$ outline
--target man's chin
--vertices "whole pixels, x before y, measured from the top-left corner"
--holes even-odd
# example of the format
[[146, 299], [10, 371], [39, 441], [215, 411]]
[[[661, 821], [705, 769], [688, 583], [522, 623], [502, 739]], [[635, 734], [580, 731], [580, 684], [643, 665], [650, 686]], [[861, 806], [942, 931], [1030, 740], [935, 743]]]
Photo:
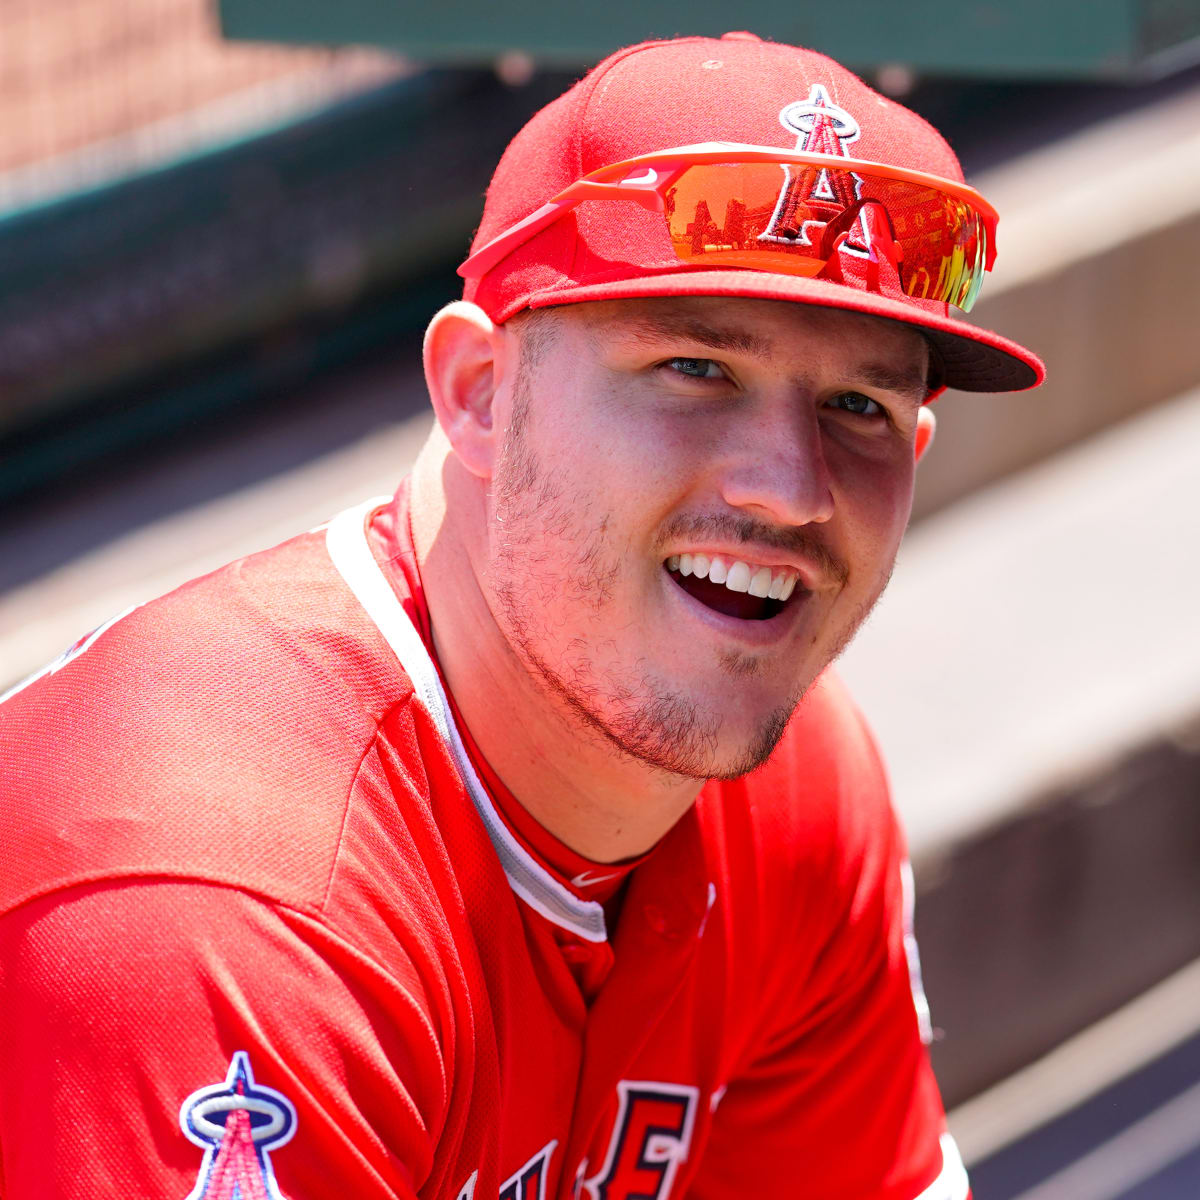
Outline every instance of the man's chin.
[[[782, 704], [761, 695], [751, 696], [728, 682], [713, 685], [727, 698], [726, 706], [712, 706], [711, 691], [695, 696], [671, 689], [670, 683], [644, 676], [634, 687], [609, 692], [577, 686], [584, 672], [564, 677], [527, 645], [524, 652], [531, 667], [575, 716], [622, 753], [664, 773], [702, 781], [712, 778], [735, 779], [750, 773], [765, 762], [781, 738], [803, 691], [798, 691]], [[751, 692], [764, 690], [752, 685]]]
[[713, 763], [707, 777], [725, 780], [737, 779], [749, 774], [761, 767], [769, 758], [782, 738], [795, 708], [795, 704], [790, 704], [769, 714], [740, 746]]
[[664, 729], [658, 737], [627, 738], [617, 729], [607, 730], [611, 739], [627, 753], [651, 766], [672, 774], [701, 781], [712, 779], [733, 780], [751, 773], [767, 761], [785, 732], [797, 701], [768, 712], [751, 728], [735, 732], [718, 717], [710, 727], [710, 735], [700, 740], [693, 736], [681, 738]]

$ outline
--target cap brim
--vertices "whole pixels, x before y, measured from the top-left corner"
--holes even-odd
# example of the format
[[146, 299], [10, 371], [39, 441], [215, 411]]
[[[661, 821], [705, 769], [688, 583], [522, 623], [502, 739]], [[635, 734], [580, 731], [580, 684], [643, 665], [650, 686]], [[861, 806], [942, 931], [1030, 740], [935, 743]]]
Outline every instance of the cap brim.
[[640, 275], [633, 278], [548, 289], [529, 295], [524, 303], [533, 308], [587, 301], [660, 296], [702, 295], [775, 299], [858, 312], [904, 323], [924, 334], [939, 355], [942, 369], [941, 385], [971, 392], [1002, 392], [1028, 389], [1042, 383], [1046, 372], [1040, 359], [1029, 350], [1005, 338], [965, 322], [875, 293], [858, 291], [828, 280], [744, 270], [692, 270]]

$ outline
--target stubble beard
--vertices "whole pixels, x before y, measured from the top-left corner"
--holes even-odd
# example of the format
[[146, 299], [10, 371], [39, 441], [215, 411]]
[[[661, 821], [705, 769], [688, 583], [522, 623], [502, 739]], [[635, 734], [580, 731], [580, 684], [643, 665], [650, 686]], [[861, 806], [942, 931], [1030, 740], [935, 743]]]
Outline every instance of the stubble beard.
[[[616, 642], [604, 632], [604, 612], [623, 563], [605, 542], [608, 514], [595, 514], [584, 499], [572, 493], [567, 470], [544, 470], [526, 437], [530, 412], [529, 371], [521, 370], [515, 383], [513, 411], [497, 463], [492, 491], [492, 553], [487, 573], [497, 621], [520, 660], [558, 701], [568, 718], [621, 753], [665, 773], [700, 779], [742, 777], [765, 762], [781, 738], [804, 689], [764, 716], [748, 739], [733, 752], [720, 753], [723, 718], [671, 689], [669, 684], [634, 665], [625, 676], [597, 666], [592, 652]], [[553, 662], [540, 649], [547, 607], [565, 600], [597, 622], [596, 639], [577, 634]], [[737, 655], [722, 666], [731, 679], [753, 672]], [[556, 543], [569, 549], [562, 556], [549, 549]]]

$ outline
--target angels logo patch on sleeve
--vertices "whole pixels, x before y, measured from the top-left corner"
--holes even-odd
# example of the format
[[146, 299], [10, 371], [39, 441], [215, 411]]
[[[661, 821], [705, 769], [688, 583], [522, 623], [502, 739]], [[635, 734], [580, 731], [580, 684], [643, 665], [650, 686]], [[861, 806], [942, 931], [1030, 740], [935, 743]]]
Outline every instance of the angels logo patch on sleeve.
[[276, 1186], [270, 1153], [291, 1139], [298, 1123], [294, 1105], [278, 1091], [255, 1083], [246, 1051], [235, 1052], [223, 1082], [203, 1087], [189, 1095], [180, 1108], [180, 1127], [189, 1140], [206, 1150], [196, 1183], [186, 1200], [287, 1200]]

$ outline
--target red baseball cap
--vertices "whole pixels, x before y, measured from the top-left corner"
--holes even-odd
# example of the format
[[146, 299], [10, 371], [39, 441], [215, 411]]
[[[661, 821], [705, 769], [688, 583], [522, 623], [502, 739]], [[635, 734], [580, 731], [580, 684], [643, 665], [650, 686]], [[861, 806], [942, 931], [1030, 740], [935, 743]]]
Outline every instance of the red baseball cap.
[[[494, 172], [473, 251], [484, 245], [584, 176], [611, 164], [674, 147], [719, 141], [797, 150], [814, 123], [803, 116], [820, 106], [828, 147], [847, 156], [963, 181], [961, 166], [946, 141], [922, 118], [876, 91], [826, 55], [733, 32], [719, 39], [692, 37], [644, 43], [615, 52], [561, 96], [539, 111], [513, 139]], [[520, 245], [479, 278], [468, 279], [463, 293], [499, 324], [525, 309], [586, 301], [653, 296], [706, 295], [786, 300], [859, 312], [902, 322], [922, 332], [935, 351], [938, 385], [970, 391], [1010, 391], [1037, 386], [1045, 376], [1040, 358], [1012, 341], [949, 315], [949, 304], [856, 284], [757, 269], [684, 265], [676, 255], [661, 216], [635, 205], [585, 201]]]

